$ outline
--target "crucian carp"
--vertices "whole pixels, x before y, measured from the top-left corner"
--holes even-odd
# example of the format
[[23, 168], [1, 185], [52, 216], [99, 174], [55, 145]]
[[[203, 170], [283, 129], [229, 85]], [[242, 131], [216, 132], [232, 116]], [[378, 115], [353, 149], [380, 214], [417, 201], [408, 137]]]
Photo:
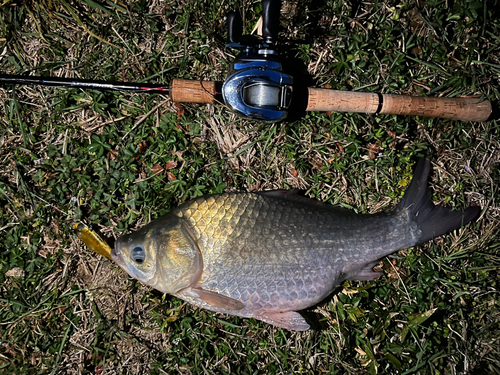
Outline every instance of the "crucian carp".
[[412, 181], [399, 204], [392, 211], [373, 214], [362, 214], [300, 196], [295, 190], [281, 190], [252, 193], [226, 193], [201, 197], [187, 202], [135, 232], [119, 238], [111, 252], [112, 259], [131, 276], [162, 292], [174, 295], [194, 305], [213, 311], [250, 318], [254, 318], [285, 329], [300, 331], [308, 330], [310, 326], [299, 312], [321, 301], [345, 280], [374, 280], [382, 274], [372, 270], [378, 260], [399, 250], [419, 245], [463, 226], [475, 218], [480, 212], [480, 207], [470, 207], [461, 212], [432, 204], [427, 181], [431, 166], [428, 160], [422, 159], [418, 162]]

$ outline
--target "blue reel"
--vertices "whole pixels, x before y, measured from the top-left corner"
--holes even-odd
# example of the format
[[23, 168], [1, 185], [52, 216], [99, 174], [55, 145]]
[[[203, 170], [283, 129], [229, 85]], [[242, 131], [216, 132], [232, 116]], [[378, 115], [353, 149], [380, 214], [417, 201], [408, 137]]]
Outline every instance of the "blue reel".
[[222, 87], [222, 93], [225, 104], [241, 117], [256, 120], [274, 122], [286, 118], [292, 97], [292, 91], [293, 78], [282, 71], [282, 66], [273, 47], [273, 43], [276, 38], [279, 21], [280, 1], [272, 0], [265, 0], [262, 2], [263, 8], [263, 36], [242, 36], [242, 22], [239, 13], [233, 11], [228, 14], [229, 40], [228, 47], [236, 48], [241, 51], [236, 60], [231, 66], [230, 73]]

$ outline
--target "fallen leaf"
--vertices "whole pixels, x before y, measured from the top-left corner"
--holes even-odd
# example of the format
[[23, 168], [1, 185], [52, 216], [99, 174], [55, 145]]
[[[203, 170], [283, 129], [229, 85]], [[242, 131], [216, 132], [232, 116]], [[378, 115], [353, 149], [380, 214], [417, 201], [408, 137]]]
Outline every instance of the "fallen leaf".
[[168, 160], [170, 161], [167, 161], [165, 168], [167, 170], [173, 169], [177, 167], [177, 162], [172, 160]]
[[167, 177], [169, 181], [175, 181], [176, 179], [175, 175], [171, 172], [167, 171]]
[[163, 167], [157, 164], [153, 165], [151, 169], [152, 173], [156, 175], [157, 174], [161, 173], [163, 171]]
[[177, 103], [175, 103], [174, 106], [176, 109], [177, 118], [179, 121], [184, 114], [185, 114], [185, 110], [183, 106]]
[[340, 153], [343, 153], [344, 150], [342, 146], [338, 141], [336, 144], [336, 145], [338, 148]]
[[383, 149], [379, 146], [381, 145], [377, 142], [376, 144], [369, 144], [368, 147], [369, 147], [368, 156], [371, 160], [373, 160], [375, 159], [377, 155]]
[[23, 272], [25, 271], [18, 267], [14, 267], [6, 272], [5, 275], [8, 277], [23, 277], [25, 273]]
[[110, 150], [107, 154], [107, 159], [111, 160], [115, 160], [118, 155], [118, 150]]

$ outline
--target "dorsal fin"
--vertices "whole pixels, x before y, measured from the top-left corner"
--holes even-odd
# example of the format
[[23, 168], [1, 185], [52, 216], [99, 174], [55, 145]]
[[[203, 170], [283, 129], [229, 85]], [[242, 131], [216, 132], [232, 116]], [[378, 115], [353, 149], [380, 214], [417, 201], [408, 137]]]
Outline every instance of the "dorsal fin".
[[263, 196], [270, 197], [296, 203], [307, 206], [313, 206], [317, 209], [320, 209], [326, 211], [345, 215], [346, 214], [356, 214], [353, 210], [330, 204], [322, 202], [312, 198], [307, 197], [301, 194], [304, 192], [299, 189], [293, 189], [289, 190], [283, 189], [276, 190], [272, 190], [255, 192], [257, 194]]

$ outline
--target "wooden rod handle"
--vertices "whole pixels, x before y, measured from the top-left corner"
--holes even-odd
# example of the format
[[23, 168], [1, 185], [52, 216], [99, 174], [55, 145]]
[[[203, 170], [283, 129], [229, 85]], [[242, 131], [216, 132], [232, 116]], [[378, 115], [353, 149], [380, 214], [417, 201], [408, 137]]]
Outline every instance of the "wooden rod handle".
[[214, 104], [215, 101], [216, 89], [216, 82], [210, 81], [198, 81], [178, 79], [174, 79], [170, 86], [170, 98], [175, 102], [183, 102]]
[[469, 121], [486, 121], [492, 113], [491, 103], [487, 100], [476, 98], [455, 98], [433, 97], [404, 96], [400, 95], [356, 92], [309, 88], [309, 95], [307, 111], [327, 111], [388, 114], [444, 118]]

